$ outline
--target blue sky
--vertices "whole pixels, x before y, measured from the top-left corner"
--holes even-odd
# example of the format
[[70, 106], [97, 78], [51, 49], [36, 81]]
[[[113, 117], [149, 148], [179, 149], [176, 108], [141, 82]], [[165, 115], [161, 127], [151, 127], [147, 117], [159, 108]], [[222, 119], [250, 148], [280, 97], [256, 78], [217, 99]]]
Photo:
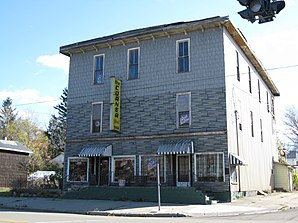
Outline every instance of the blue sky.
[[13, 105], [22, 116], [28, 115], [44, 129], [47, 125], [51, 114], [55, 112], [53, 106], [59, 103], [59, 98], [68, 83], [68, 58], [59, 53], [59, 47], [65, 45], [133, 29], [181, 21], [191, 21], [216, 16], [229, 16], [234, 25], [240, 29], [247, 39], [250, 46], [267, 69], [273, 80], [281, 92], [281, 97], [275, 101], [280, 121], [285, 107], [289, 105], [294, 105], [298, 107], [298, 102], [296, 98], [298, 94], [298, 61], [297, 57], [298, 47], [297, 41], [298, 37], [298, 2], [293, 0], [286, 0], [286, 7], [277, 16], [273, 22], [259, 25], [257, 22], [253, 24], [241, 18], [236, 12], [245, 9], [235, 0], [151, 0], [112, 0], [108, 1], [92, 0], [26, 0], [22, 1], [10, 0], [1, 2], [0, 15], [0, 25], [1, 29], [0, 42], [0, 78], [0, 104], [8, 97], [13, 98]]

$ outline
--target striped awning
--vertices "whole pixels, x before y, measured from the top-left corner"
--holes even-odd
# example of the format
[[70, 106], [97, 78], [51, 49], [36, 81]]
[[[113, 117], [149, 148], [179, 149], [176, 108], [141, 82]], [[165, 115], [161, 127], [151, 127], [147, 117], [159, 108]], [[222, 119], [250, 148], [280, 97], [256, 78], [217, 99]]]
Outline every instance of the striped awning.
[[192, 140], [174, 140], [172, 141], [168, 141], [162, 144], [158, 147], [157, 154], [192, 154], [194, 153], [193, 142]]
[[230, 158], [230, 165], [248, 165], [245, 160], [242, 159], [237, 155], [233, 153], [230, 153], [229, 160]]
[[80, 152], [78, 155], [80, 157], [90, 157], [107, 156], [112, 156], [112, 145], [107, 145], [103, 146], [92, 146], [84, 147]]

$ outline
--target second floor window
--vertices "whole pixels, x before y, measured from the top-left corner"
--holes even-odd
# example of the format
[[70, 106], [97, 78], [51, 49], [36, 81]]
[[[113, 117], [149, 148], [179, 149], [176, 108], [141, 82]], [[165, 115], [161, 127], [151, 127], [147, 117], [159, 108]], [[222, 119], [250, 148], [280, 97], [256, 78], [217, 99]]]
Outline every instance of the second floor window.
[[177, 71], [178, 73], [189, 72], [190, 68], [190, 48], [189, 50], [190, 43], [189, 39], [185, 39], [187, 40], [181, 40], [177, 41]]
[[94, 103], [93, 102], [92, 107], [91, 128], [91, 132], [94, 133], [100, 133], [102, 130], [102, 107], [103, 103], [101, 102], [97, 102], [99, 103]]
[[252, 86], [251, 73], [250, 67], [248, 65], [248, 69], [249, 83], [249, 92], [252, 93]]
[[128, 80], [138, 79], [139, 78], [139, 74], [140, 56], [140, 48], [135, 48], [133, 49], [129, 49], [128, 52]]
[[253, 117], [253, 113], [251, 110], [250, 112], [251, 126], [251, 136], [254, 137], [254, 126]]
[[236, 50], [236, 56], [237, 68], [236, 66], [237, 72], [237, 80], [240, 81], [240, 73], [239, 58], [239, 54]]
[[94, 57], [94, 84], [102, 84], [104, 80], [104, 55], [98, 55]]
[[191, 123], [191, 93], [180, 93], [182, 94], [177, 94], [176, 101], [176, 110], [177, 122], [177, 126], [178, 128], [183, 127], [190, 127]]

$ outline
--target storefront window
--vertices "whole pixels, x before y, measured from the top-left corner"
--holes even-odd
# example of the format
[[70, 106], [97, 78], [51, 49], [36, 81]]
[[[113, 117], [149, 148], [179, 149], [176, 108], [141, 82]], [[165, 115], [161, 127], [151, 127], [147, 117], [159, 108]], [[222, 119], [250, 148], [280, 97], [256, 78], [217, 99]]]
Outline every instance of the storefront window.
[[233, 184], [237, 184], [238, 180], [237, 174], [237, 170], [235, 165], [231, 165], [230, 168], [231, 174], [230, 179], [231, 177], [231, 183]]
[[163, 182], [164, 182], [164, 156], [141, 156], [141, 176], [145, 176], [148, 183], [153, 182], [157, 182], [157, 165], [159, 162], [159, 169], [160, 181]]
[[206, 182], [223, 182], [224, 180], [223, 158], [223, 153], [202, 153], [200, 154], [196, 154], [196, 167], [197, 181]]
[[69, 158], [68, 161], [68, 181], [77, 182], [87, 182], [88, 180], [88, 159], [86, 158]]
[[128, 182], [133, 180], [134, 176], [134, 167], [135, 161], [134, 157], [121, 157], [117, 158], [114, 158], [114, 181], [116, 182], [120, 179], [124, 179]]

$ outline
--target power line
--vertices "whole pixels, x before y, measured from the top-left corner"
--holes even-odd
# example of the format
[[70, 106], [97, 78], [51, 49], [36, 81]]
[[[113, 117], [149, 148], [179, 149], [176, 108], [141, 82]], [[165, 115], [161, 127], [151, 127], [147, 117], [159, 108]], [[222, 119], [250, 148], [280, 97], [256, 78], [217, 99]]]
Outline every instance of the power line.
[[[13, 105], [16, 107], [24, 106], [28, 105], [32, 105], [41, 104], [52, 102], [56, 102], [60, 101], [56, 99], [56, 100], [43, 101], [28, 103]], [[218, 78], [210, 77], [206, 77], [202, 79], [201, 77], [187, 81], [183, 81], [182, 84], [191, 83], [194, 81], [203, 81], [214, 80]], [[292, 65], [277, 67], [265, 69], [264, 71], [269, 71], [285, 69], [293, 68], [298, 67], [298, 64], [294, 65]], [[68, 98], [72, 100], [76, 99], [80, 99], [88, 97], [98, 96], [98, 94], [92, 94], [88, 95], [84, 95]], [[172, 85], [173, 87], [173, 83], [168, 82], [170, 83], [156, 86], [148, 86], [147, 88], [166, 87]], [[127, 89], [126, 91], [127, 93], [138, 90], [143, 89], [145, 88], [134, 88], [129, 90]], [[237, 75], [236, 73], [234, 74], [227, 75], [224, 77], [232, 77]], [[240, 75], [244, 75], [248, 74], [248, 72], [241, 72]], [[111, 93], [105, 93], [108, 95]], [[181, 82], [178, 83], [181, 84]]]

